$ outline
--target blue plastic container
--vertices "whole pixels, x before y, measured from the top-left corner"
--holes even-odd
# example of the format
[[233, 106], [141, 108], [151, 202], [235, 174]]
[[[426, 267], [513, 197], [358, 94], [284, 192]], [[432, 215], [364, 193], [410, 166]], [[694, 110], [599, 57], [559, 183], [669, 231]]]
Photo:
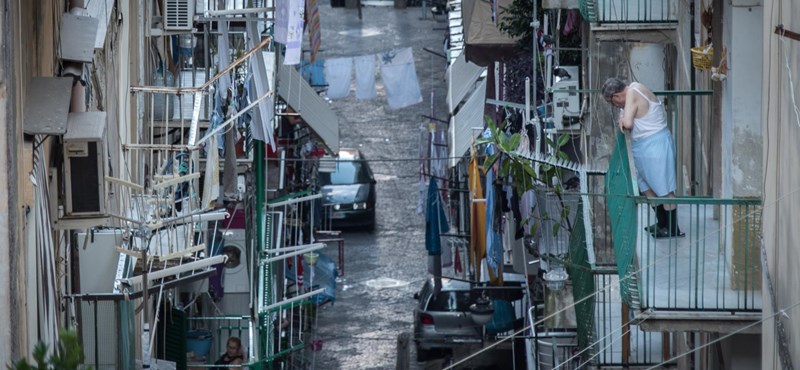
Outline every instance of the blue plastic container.
[[193, 330], [187, 331], [186, 335], [187, 351], [189, 352], [193, 352], [195, 358], [204, 357], [208, 355], [212, 342], [212, 333], [207, 330], [200, 329], [198, 330]]

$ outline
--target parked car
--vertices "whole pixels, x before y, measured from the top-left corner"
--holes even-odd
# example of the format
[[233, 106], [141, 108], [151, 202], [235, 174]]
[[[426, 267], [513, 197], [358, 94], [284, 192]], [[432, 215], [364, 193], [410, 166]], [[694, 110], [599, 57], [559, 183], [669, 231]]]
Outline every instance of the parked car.
[[[485, 334], [494, 334], [508, 330], [521, 323], [523, 319], [521, 314], [517, 314], [511, 302], [521, 302], [524, 290], [524, 275], [505, 273], [503, 287], [491, 287], [466, 281], [443, 278], [436, 279], [432, 277], [426, 280], [422, 288], [414, 297], [419, 301], [414, 311], [414, 337], [418, 361], [426, 361], [432, 358], [443, 356], [445, 352], [457, 346], [482, 343]], [[478, 301], [478, 297], [486, 297], [492, 301], [495, 309], [491, 321], [484, 326], [476, 323], [470, 310], [470, 306]]]
[[336, 164], [335, 172], [320, 172], [321, 191], [323, 195], [322, 205], [327, 217], [334, 226], [363, 226], [370, 230], [374, 229], [375, 223], [376, 183], [371, 169], [360, 151], [356, 149], [340, 149]]

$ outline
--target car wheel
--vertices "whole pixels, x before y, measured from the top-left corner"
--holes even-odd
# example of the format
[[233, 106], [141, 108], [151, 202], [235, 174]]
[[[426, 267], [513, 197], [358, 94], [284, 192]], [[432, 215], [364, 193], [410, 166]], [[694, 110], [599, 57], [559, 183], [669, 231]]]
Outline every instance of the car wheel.
[[416, 347], [416, 356], [417, 362], [425, 362], [432, 359], [434, 354], [433, 351], [435, 350], [428, 350], [422, 349], [418, 344]]
[[424, 362], [440, 358], [445, 357], [445, 352], [442, 348], [423, 349], [417, 343], [416, 348], [416, 354], [417, 362]]
[[370, 220], [365, 229], [369, 232], [374, 232], [376, 228], [376, 217], [374, 213], [373, 213]]

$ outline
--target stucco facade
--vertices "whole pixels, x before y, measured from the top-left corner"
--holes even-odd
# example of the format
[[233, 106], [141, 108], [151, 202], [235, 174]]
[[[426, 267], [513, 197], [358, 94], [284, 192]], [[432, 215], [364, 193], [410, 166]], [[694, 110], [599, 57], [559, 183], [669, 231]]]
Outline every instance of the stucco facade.
[[800, 179], [800, 170], [796, 159], [800, 154], [800, 148], [797, 144], [800, 134], [800, 119], [797, 115], [798, 103], [797, 97], [800, 93], [800, 41], [775, 34], [776, 27], [781, 24], [787, 31], [800, 31], [800, 4], [791, 0], [764, 0], [761, 54], [764, 60], [762, 97], [763, 101], [760, 118], [762, 122], [763, 148], [763, 180], [764, 200], [763, 223], [763, 242], [767, 268], [763, 285], [764, 319], [762, 348], [763, 352], [762, 369], [786, 369], [791, 363], [796, 367], [800, 358], [800, 307], [800, 291], [797, 286], [800, 276], [797, 266], [800, 261], [800, 250], [796, 247], [800, 237], [797, 211], [800, 207], [800, 194], [797, 190]]

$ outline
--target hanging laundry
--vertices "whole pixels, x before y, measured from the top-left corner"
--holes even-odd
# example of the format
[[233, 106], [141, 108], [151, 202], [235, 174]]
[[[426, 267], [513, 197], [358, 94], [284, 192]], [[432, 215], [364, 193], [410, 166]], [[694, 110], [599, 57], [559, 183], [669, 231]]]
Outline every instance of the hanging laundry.
[[[226, 149], [224, 153], [224, 162], [225, 168], [236, 168], [236, 132], [235, 127], [228, 126], [224, 135], [224, 141]], [[236, 200], [238, 191], [237, 186], [237, 178], [236, 171], [223, 171], [222, 188], [222, 193], [224, 201], [232, 201]]]
[[578, 9], [568, 9], [564, 27], [562, 31], [562, 35], [566, 36], [572, 33], [577, 30], [580, 26], [581, 22], [580, 14]]
[[201, 205], [202, 208], [209, 208], [214, 207], [219, 197], [220, 193], [219, 162], [218, 135], [212, 135], [205, 145], [206, 151], [206, 165]]
[[418, 155], [420, 160], [418, 168], [419, 180], [419, 195], [417, 207], [417, 212], [422, 213], [425, 208], [425, 203], [427, 199], [426, 193], [427, 185], [430, 176], [429, 167], [429, 155], [431, 146], [429, 129], [427, 123], [422, 122], [419, 128], [419, 146], [418, 144], [419, 151]]
[[[503, 247], [502, 242], [495, 220], [496, 213], [501, 211], [500, 206], [497, 201], [496, 190], [494, 185], [495, 175], [495, 170], [491, 167], [486, 174], [486, 211], [485, 215], [486, 233], [486, 255], [489, 272], [489, 280], [497, 285], [502, 284]], [[492, 154], [487, 149], [487, 156]]]
[[318, 59], [317, 61], [311, 62], [304, 60], [300, 62], [299, 72], [304, 79], [309, 82], [309, 85], [313, 87], [322, 87], [326, 85], [324, 74], [324, 59]]
[[[275, 7], [275, 19], [273, 36], [275, 41], [282, 44], [286, 44], [287, 40], [290, 8], [292, 4], [287, 0], [280, 1], [277, 1]], [[221, 24], [227, 24], [227, 22], [221, 22]]]
[[304, 284], [304, 267], [302, 263], [302, 258], [300, 257], [294, 256], [292, 262], [296, 269], [295, 274], [296, 272], [296, 282], [298, 286], [301, 290]]
[[365, 100], [374, 99], [377, 95], [375, 87], [376, 77], [376, 55], [369, 55], [365, 56], [354, 57], [354, 61], [356, 73], [356, 98], [360, 100]]
[[286, 50], [283, 65], [295, 65], [299, 63], [301, 55], [302, 39], [304, 28], [305, 0], [287, 0], [285, 1], [278, 1], [276, 5], [276, 12], [274, 34], [275, 41], [286, 45]]
[[461, 259], [460, 254], [460, 248], [461, 250], [460, 244], [456, 243], [454, 249], [455, 249], [454, 254], [454, 266], [453, 266], [455, 275], [456, 274], [460, 274], [463, 272], [463, 268]]
[[381, 75], [386, 91], [387, 100], [391, 109], [398, 109], [422, 102], [419, 84], [416, 73], [412, 50], [409, 46], [409, 48], [400, 49], [389, 51], [379, 54], [381, 70]]
[[428, 190], [428, 199], [426, 213], [426, 223], [425, 244], [429, 255], [441, 255], [442, 251], [440, 234], [449, 232], [449, 224], [447, 220], [439, 194], [438, 187], [435, 180], [431, 177]]
[[329, 59], [325, 61], [325, 78], [328, 83], [327, 97], [331, 99], [339, 99], [346, 98], [349, 94], [352, 77], [352, 71], [353, 57], [348, 57], [346, 58], [341, 58]]
[[[229, 46], [228, 42], [229, 38], [228, 27], [228, 22], [220, 22], [219, 29], [220, 34], [218, 37], [218, 50], [228, 50]], [[225, 92], [231, 85], [230, 73], [223, 74], [218, 81], [217, 91]], [[218, 60], [217, 63], [220, 71], [226, 69], [230, 64], [230, 53], [217, 53]]]
[[478, 164], [478, 160], [475, 153], [475, 149], [473, 146], [472, 155], [470, 160], [468, 173], [469, 177], [470, 203], [471, 207], [470, 214], [470, 252], [472, 256], [477, 281], [481, 281], [481, 262], [486, 255], [486, 204], [478, 200], [483, 200], [483, 193], [482, 186], [480, 182], [480, 174]]
[[[248, 63], [249, 71], [245, 85], [249, 97], [255, 100], [272, 90], [271, 85], [274, 85], [274, 80], [272, 72], [274, 69], [274, 52], [263, 52], [254, 54], [252, 63]], [[250, 121], [249, 130], [253, 140], [269, 143], [271, 147], [275, 148], [275, 142], [272, 129], [272, 124], [274, 116], [274, 96], [271, 95], [260, 102], [252, 112], [254, 119]], [[247, 46], [250, 50], [256, 45], [257, 40], [260, 40], [260, 34], [255, 22], [248, 22], [246, 26], [247, 38]], [[250, 104], [250, 98], [246, 104]]]
[[443, 268], [447, 268], [452, 266], [453, 264], [452, 245], [453, 244], [448, 241], [442, 248], [441, 253], [441, 267]]
[[310, 56], [309, 58], [311, 63], [314, 63], [318, 60], [316, 59], [321, 43], [321, 33], [319, 15], [319, 8], [317, 0], [306, 0], [306, 12], [308, 28], [310, 51]]

